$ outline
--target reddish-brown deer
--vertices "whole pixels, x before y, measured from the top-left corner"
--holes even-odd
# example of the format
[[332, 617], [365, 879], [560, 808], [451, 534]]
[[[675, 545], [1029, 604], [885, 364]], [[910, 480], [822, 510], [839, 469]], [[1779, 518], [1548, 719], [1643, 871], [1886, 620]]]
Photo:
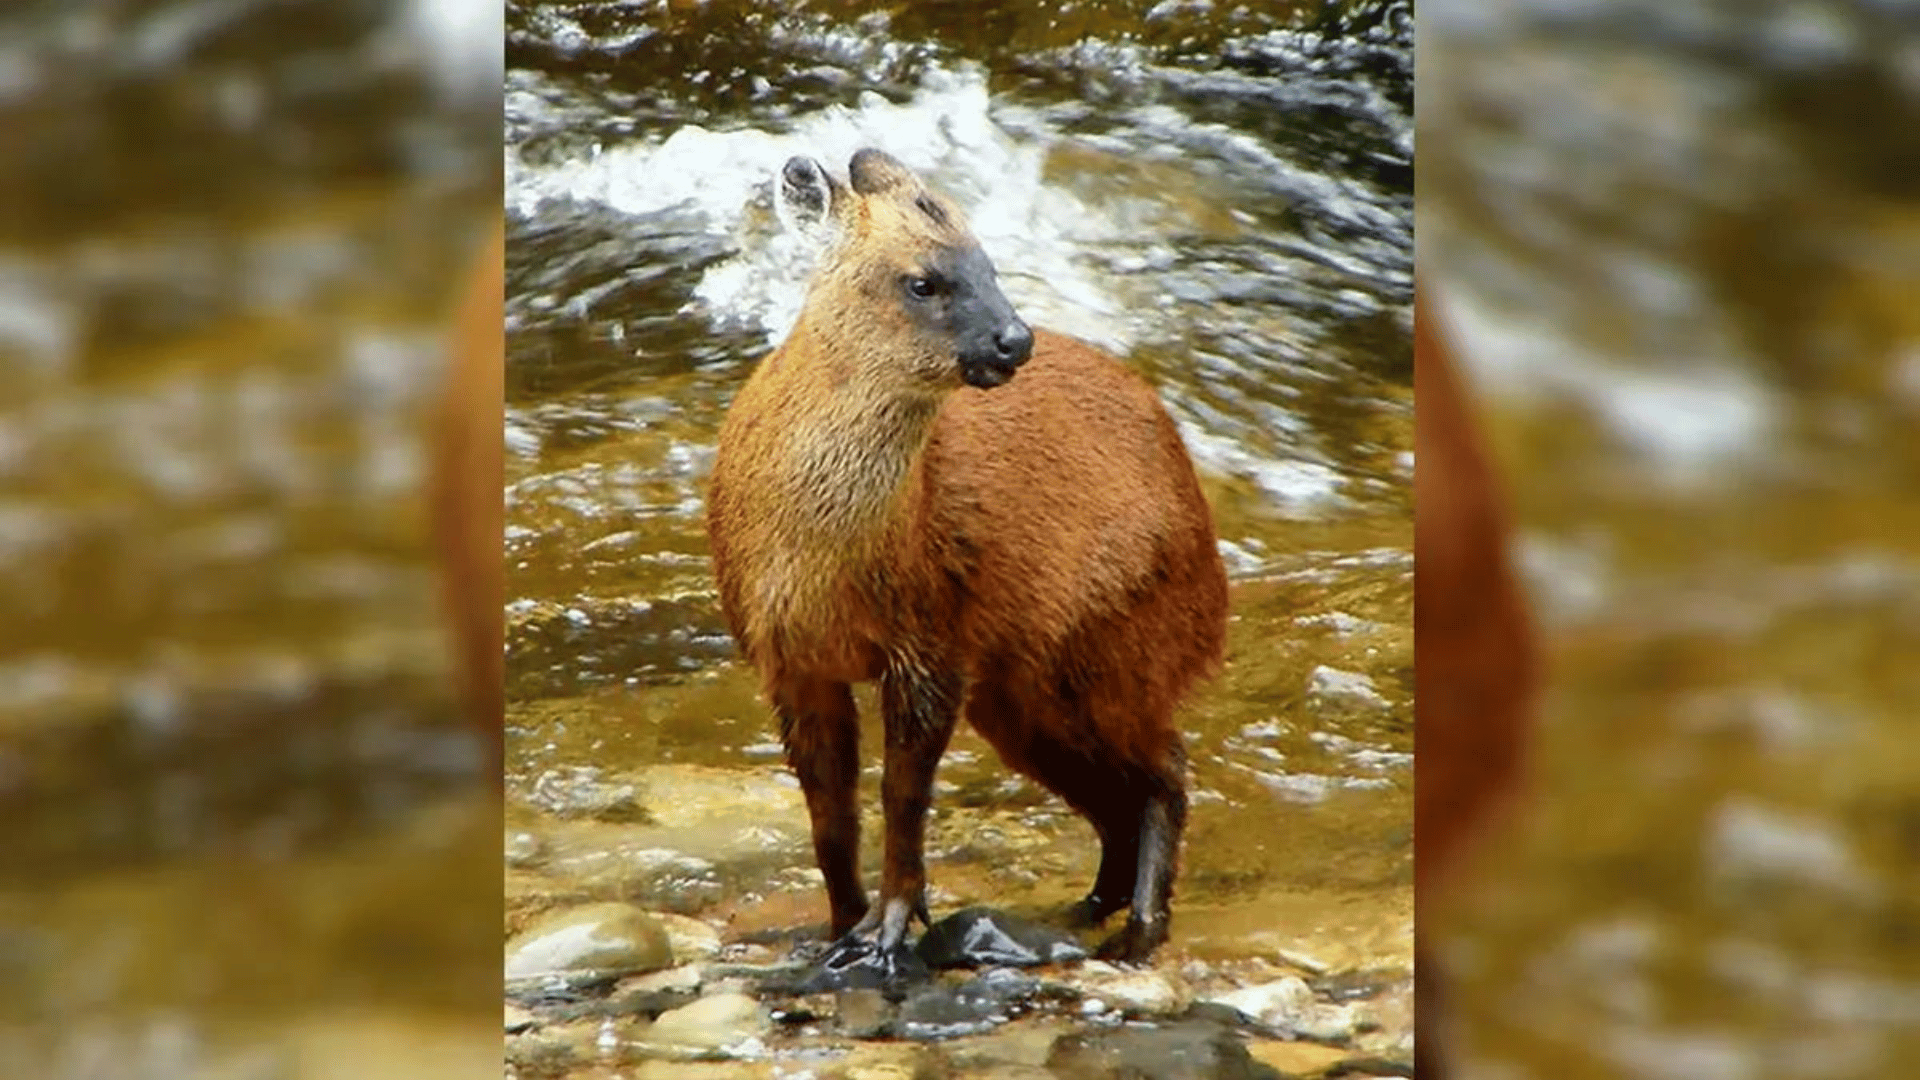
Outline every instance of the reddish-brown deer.
[[[709, 534], [722, 605], [736, 642], [760, 674], [809, 809], [815, 853], [828, 893], [836, 955], [869, 957], [891, 972], [913, 917], [926, 922], [924, 836], [936, 768], [961, 713], [1009, 766], [1049, 788], [1092, 824], [1102, 845], [1097, 877], [1073, 917], [1089, 927], [1128, 907], [1128, 920], [1099, 949], [1107, 957], [1141, 962], [1168, 938], [1171, 889], [1187, 810], [1184, 751], [1173, 710], [1196, 680], [1219, 666], [1227, 623], [1227, 583], [1209, 510], [1181, 436], [1152, 387], [1117, 360], [1080, 341], [1028, 327], [1014, 311], [960, 209], [892, 157], [871, 148], [853, 155], [845, 184], [808, 157], [789, 160], [776, 183], [784, 217], [824, 239], [799, 319], [736, 395], [722, 428], [710, 487]], [[858, 726], [851, 684], [878, 680], [884, 721], [884, 861], [877, 904], [870, 905], [858, 871]]]

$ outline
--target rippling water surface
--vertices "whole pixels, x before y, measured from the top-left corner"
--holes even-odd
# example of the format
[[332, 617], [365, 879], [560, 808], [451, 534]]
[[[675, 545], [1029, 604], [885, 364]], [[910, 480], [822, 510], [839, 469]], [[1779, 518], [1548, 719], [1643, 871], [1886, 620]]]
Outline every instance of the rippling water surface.
[[1446, 2], [1422, 7], [1422, 245], [1451, 285], [1442, 295], [1492, 412], [1498, 448], [1527, 527], [1520, 552], [1554, 641], [1555, 670], [1531, 821], [1482, 871], [1458, 946], [1477, 1076], [1739, 1079], [1905, 1075], [1920, 1044], [1920, 756], [1911, 732], [1920, 654], [1920, 380], [1920, 117], [1914, 5], [1484, 5]]
[[[703, 530], [703, 488], [726, 401], [799, 310], [806, 265], [773, 216], [768, 182], [788, 155], [808, 152], [837, 169], [862, 145], [885, 147], [960, 201], [1025, 317], [1109, 347], [1156, 382], [1198, 461], [1234, 584], [1229, 670], [1186, 709], [1197, 799], [1175, 929], [1177, 954], [1237, 958], [1295, 946], [1342, 968], [1408, 964], [1411, 910], [1411, 8], [1396, 3], [1320, 6], [1090, 4], [1059, 13], [1042, 5], [510, 4], [508, 15], [508, 286], [509, 828], [549, 852], [509, 872], [510, 925], [555, 904], [619, 891], [570, 871], [594, 852], [670, 846], [706, 865], [722, 888], [681, 906], [738, 934], [823, 919], [802, 810], [759, 815], [746, 833], [721, 798], [705, 831], [561, 823], [569, 785], [634, 783], [675, 791], [713, 769], [747, 791], [789, 786], [754, 675], [737, 662], [717, 608]], [[1086, 888], [1095, 855], [1090, 830], [965, 731], [942, 766], [930, 841], [936, 909], [980, 899], [1039, 909]]]

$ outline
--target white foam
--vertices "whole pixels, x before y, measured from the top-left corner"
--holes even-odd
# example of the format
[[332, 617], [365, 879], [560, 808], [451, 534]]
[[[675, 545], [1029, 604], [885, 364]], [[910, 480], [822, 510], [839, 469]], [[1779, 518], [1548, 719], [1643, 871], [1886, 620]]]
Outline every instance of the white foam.
[[1117, 238], [1120, 229], [1095, 208], [1043, 179], [1047, 142], [1013, 137], [992, 115], [985, 74], [974, 67], [931, 71], [917, 94], [902, 104], [868, 93], [855, 108], [833, 106], [800, 119], [791, 131], [679, 129], [662, 140], [615, 147], [554, 164], [528, 164], [510, 151], [507, 163], [508, 205], [520, 215], [533, 215], [548, 200], [586, 201], [635, 217], [670, 210], [696, 218], [706, 230], [739, 244], [738, 254], [708, 269], [695, 291], [696, 311], [717, 325], [758, 327], [772, 343], [782, 335], [800, 309], [811, 248], [761, 212], [769, 182], [789, 157], [804, 153], [843, 177], [847, 160], [861, 147], [881, 146], [958, 202], [998, 269], [1007, 295], [1030, 321], [1124, 352], [1136, 338], [1117, 284], [1074, 257], [1089, 239]]

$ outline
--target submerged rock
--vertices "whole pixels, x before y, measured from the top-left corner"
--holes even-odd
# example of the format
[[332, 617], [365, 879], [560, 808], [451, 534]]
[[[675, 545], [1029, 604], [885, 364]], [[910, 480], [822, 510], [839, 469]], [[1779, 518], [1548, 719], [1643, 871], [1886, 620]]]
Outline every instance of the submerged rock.
[[1124, 1027], [1111, 1030], [1064, 1035], [1053, 1044], [1045, 1065], [1060, 1080], [1105, 1080], [1119, 1075], [1140, 1080], [1283, 1080], [1279, 1072], [1253, 1058], [1245, 1044], [1229, 1030], [1206, 1022], [1181, 1022], [1162, 1026]]
[[966, 907], [932, 924], [915, 949], [929, 968], [1030, 967], [1085, 959], [1089, 952], [1070, 934], [1024, 918], [981, 906]]
[[607, 975], [639, 974], [671, 967], [674, 961], [669, 933], [661, 921], [646, 911], [625, 903], [597, 903], [567, 910], [538, 921], [509, 942], [506, 949], [505, 972], [508, 979], [528, 979], [555, 973], [592, 972]]

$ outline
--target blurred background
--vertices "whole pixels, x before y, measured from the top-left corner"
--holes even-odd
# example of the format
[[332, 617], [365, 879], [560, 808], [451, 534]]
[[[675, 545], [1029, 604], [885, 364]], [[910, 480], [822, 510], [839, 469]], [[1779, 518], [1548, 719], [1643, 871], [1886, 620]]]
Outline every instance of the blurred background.
[[498, 820], [474, 740], [454, 709], [421, 505], [424, 424], [442, 367], [447, 316], [498, 201], [500, 10], [485, 0], [14, 0], [0, 11], [0, 449], [0, 903], [0, 1076], [60, 1078], [485, 1076], [497, 1059]]
[[1467, 877], [1445, 944], [1456, 965], [1469, 1078], [1757, 1080], [1908, 1075], [1920, 1043], [1920, 677], [1920, 145], [1920, 5], [1899, 2], [1697, 3], [1430, 0], [1419, 9], [1419, 257], [1479, 393], [1520, 524], [1518, 554], [1548, 639], [1552, 667], [1530, 805]]

